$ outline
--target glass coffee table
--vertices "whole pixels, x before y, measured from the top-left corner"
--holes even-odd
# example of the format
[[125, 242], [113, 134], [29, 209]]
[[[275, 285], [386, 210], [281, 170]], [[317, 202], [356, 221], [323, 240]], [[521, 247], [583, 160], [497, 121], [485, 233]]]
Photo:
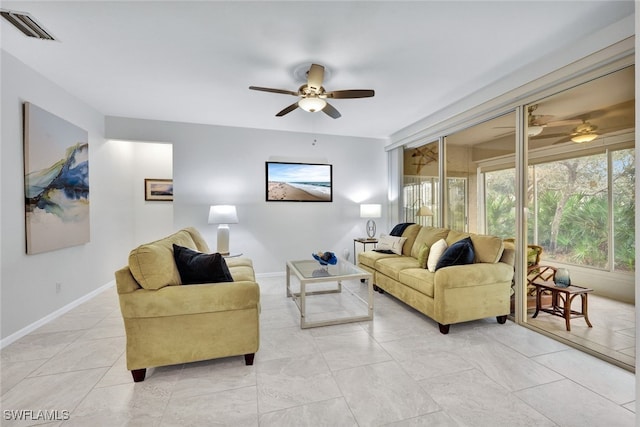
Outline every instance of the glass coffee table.
[[[340, 258], [336, 265], [321, 266], [316, 260], [286, 261], [286, 295], [294, 300], [300, 312], [300, 328], [308, 328], [369, 320], [373, 320], [373, 286], [371, 274]], [[316, 321], [308, 321], [306, 297], [317, 295], [342, 293], [344, 289], [353, 297], [366, 305], [366, 314], [360, 315], [344, 316], [328, 318]], [[348, 280], [358, 281], [358, 285], [364, 281], [367, 286], [368, 297], [366, 301], [341, 283]], [[293, 292], [291, 288], [291, 282], [292, 275], [296, 276], [300, 287], [299, 292]], [[336, 282], [336, 286], [328, 289], [324, 286], [316, 286], [324, 288], [320, 290], [308, 291], [312, 286]]]

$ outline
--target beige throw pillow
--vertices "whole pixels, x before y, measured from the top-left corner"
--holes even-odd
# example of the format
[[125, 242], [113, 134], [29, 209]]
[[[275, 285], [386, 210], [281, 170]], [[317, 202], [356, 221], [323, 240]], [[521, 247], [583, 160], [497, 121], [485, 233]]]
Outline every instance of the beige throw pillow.
[[407, 238], [405, 237], [399, 237], [382, 235], [379, 239], [377, 246], [376, 244], [376, 249], [381, 250], [390, 250], [394, 253], [400, 255], [402, 254], [402, 249], [405, 242]]
[[437, 264], [440, 258], [447, 248], [448, 247], [446, 242], [443, 238], [434, 243], [431, 247], [428, 256], [427, 267], [430, 272], [435, 272]]

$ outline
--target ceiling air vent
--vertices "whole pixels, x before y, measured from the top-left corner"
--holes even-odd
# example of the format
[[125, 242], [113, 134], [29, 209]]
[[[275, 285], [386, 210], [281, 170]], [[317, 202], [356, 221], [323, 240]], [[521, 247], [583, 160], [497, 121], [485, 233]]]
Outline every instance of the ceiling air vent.
[[46, 30], [30, 15], [24, 12], [19, 12], [0, 9], [0, 14], [18, 29], [27, 36], [45, 40], [57, 40]]

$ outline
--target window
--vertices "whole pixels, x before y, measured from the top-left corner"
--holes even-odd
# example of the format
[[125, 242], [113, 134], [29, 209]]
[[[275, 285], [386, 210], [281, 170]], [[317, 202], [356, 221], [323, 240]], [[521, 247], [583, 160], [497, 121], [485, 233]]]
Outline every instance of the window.
[[635, 149], [624, 149], [611, 153], [612, 161], [613, 227], [614, 270], [622, 271], [635, 271], [635, 200]]
[[485, 173], [485, 208], [486, 228], [487, 234], [505, 238], [513, 238], [515, 229], [515, 169], [509, 169], [490, 172]]
[[447, 178], [447, 188], [448, 194], [447, 199], [449, 203], [447, 213], [447, 225], [449, 229], [460, 231], [467, 231], [467, 208], [468, 204], [467, 197], [467, 178]]
[[561, 262], [594, 267], [603, 269], [607, 268], [609, 243], [608, 220], [607, 162], [606, 155], [600, 154], [533, 165], [529, 167], [530, 185], [533, 189], [529, 196], [530, 224], [528, 241], [536, 243], [544, 248], [545, 258]]
[[[535, 164], [529, 167], [528, 216], [528, 242], [537, 244], [543, 247], [546, 259], [564, 263], [598, 268], [604, 270], [635, 271], [634, 223], [635, 213], [635, 159], [634, 150], [630, 148]], [[515, 225], [514, 169], [485, 172], [485, 212], [487, 233], [505, 238], [510, 237]]]

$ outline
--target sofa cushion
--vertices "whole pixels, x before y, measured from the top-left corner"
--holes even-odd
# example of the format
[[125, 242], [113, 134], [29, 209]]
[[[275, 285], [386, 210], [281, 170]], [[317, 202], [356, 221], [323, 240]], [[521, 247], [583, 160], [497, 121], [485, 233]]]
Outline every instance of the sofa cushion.
[[235, 267], [243, 266], [252, 268], [253, 266], [252, 260], [250, 258], [236, 257], [230, 257], [225, 259], [227, 266], [231, 269]]
[[427, 265], [428, 257], [430, 250], [430, 246], [425, 243], [423, 243], [421, 248], [420, 249], [417, 257], [420, 268], [427, 268]]
[[129, 257], [129, 267], [134, 278], [144, 289], [159, 289], [165, 286], [181, 284], [181, 278], [173, 257], [173, 244], [175, 244], [195, 250], [197, 250], [196, 245], [190, 233], [186, 230], [181, 230], [165, 238], [150, 243], [144, 244], [131, 251]]
[[470, 264], [474, 262], [475, 256], [473, 245], [470, 236], [454, 243], [446, 249], [438, 261], [435, 269], [436, 271], [441, 268], [450, 266]]
[[[406, 227], [401, 237], [406, 237], [407, 239], [404, 245], [402, 254], [406, 256], [412, 256], [412, 249], [417, 236], [419, 232], [422, 228], [422, 226], [417, 224], [413, 224]], [[415, 255], [414, 258], [418, 258]]]
[[454, 243], [467, 237], [471, 237], [476, 257], [475, 262], [495, 263], [499, 261], [502, 255], [503, 247], [503, 241], [499, 237], [475, 234], [451, 230], [446, 238], [447, 243], [449, 246]]
[[447, 248], [447, 244], [444, 239], [440, 239], [431, 246], [429, 255], [427, 263], [427, 267], [430, 272], [435, 272], [437, 264], [440, 258]]
[[503, 240], [495, 236], [471, 234], [471, 238], [476, 256], [475, 262], [496, 263], [500, 260], [504, 249]]
[[393, 279], [398, 280], [399, 274], [402, 270], [409, 268], [419, 268], [418, 260], [415, 258], [404, 256], [397, 256], [392, 258], [384, 258], [377, 261], [375, 265], [375, 269], [379, 272]]
[[399, 281], [405, 285], [410, 287], [428, 296], [433, 298], [434, 294], [434, 282], [435, 274], [423, 268], [409, 268], [401, 271], [399, 275]]
[[454, 243], [465, 238], [469, 237], [471, 234], [467, 232], [463, 232], [454, 230], [450, 230], [446, 238], [447, 245], [450, 246]]
[[366, 251], [358, 254], [357, 259], [358, 259], [358, 263], [368, 267], [372, 269], [375, 269], [376, 262], [381, 259], [387, 258], [398, 257], [398, 255], [394, 254], [389, 254], [372, 251]]
[[232, 282], [233, 278], [222, 255], [218, 253], [208, 254], [196, 251], [174, 244], [173, 243], [174, 259], [180, 275], [181, 279], [183, 285], [194, 284], [228, 282]]
[[[120, 295], [122, 315], [125, 319], [138, 318], [155, 318], [217, 312], [231, 312], [237, 310], [256, 308], [260, 300], [260, 293], [259, 286], [254, 282], [244, 282], [205, 284], [194, 286], [168, 286], [156, 291], [140, 289], [130, 294]], [[230, 324], [228, 328], [233, 332], [234, 325]], [[185, 329], [184, 334], [191, 333]]]
[[404, 244], [407, 239], [406, 237], [397, 237], [393, 236], [381, 235], [377, 244], [376, 249], [377, 250], [391, 251], [396, 254], [401, 255], [402, 253], [402, 249]]
[[431, 247], [434, 243], [441, 239], [446, 238], [449, 233], [449, 229], [427, 226], [423, 226], [419, 231], [417, 235], [411, 251], [411, 256], [418, 258], [419, 251], [423, 244], [427, 244]]
[[250, 281], [255, 282], [255, 275], [253, 267], [252, 260], [248, 258], [234, 257], [230, 257], [225, 259], [227, 265], [232, 276], [234, 281]]

